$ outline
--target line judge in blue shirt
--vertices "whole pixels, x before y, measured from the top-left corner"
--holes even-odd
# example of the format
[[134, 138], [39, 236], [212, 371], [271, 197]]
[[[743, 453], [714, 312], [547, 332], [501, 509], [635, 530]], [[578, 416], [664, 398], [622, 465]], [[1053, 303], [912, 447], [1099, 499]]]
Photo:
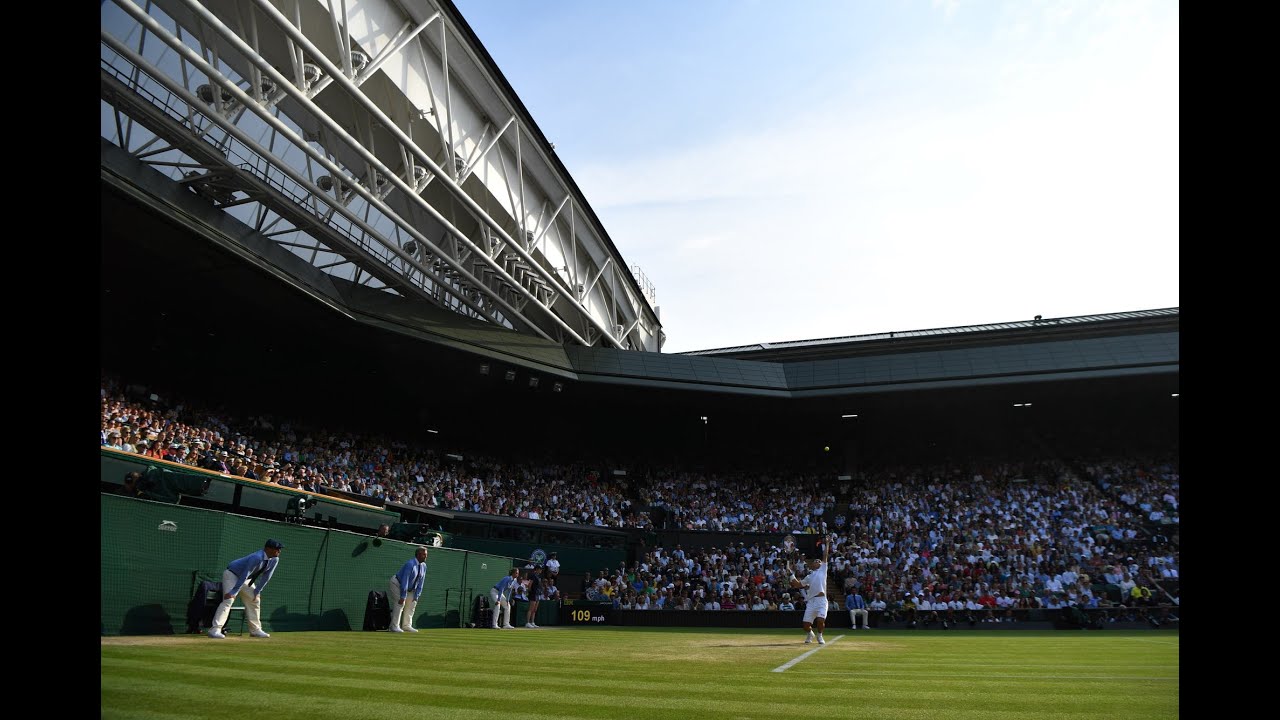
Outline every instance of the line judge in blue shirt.
[[[519, 582], [520, 568], [514, 567], [509, 570], [508, 575], [501, 579], [490, 591], [490, 595], [493, 608], [491, 629], [514, 629], [510, 622], [512, 595]], [[500, 615], [503, 619], [500, 625]]]
[[418, 632], [412, 623], [416, 606], [424, 588], [428, 550], [425, 546], [418, 546], [414, 557], [407, 561], [396, 574], [391, 577], [389, 585], [391, 604], [391, 618], [388, 630], [392, 632]]
[[861, 616], [863, 629], [869, 629], [869, 614], [867, 610], [867, 604], [864, 599], [857, 591], [846, 596], [846, 602], [850, 616], [851, 624], [851, 629], [858, 629], [857, 618]]
[[284, 546], [278, 540], [268, 539], [265, 543], [263, 549], [231, 562], [224, 572], [222, 581], [223, 599], [215, 611], [212, 626], [208, 634], [212, 639], [225, 639], [222, 631], [236, 597], [240, 596], [244, 603], [246, 619], [250, 629], [250, 637], [269, 638], [269, 634], [263, 630], [260, 621], [261, 592], [270, 580], [279, 562], [278, 558]]

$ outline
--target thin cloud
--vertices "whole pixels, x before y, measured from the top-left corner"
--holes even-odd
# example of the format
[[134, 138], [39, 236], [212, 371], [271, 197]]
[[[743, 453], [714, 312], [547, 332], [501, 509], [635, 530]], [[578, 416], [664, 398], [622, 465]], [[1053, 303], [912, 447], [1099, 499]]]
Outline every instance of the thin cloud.
[[932, 7], [943, 11], [944, 17], [949, 20], [955, 15], [959, 8], [960, 4], [959, 0], [932, 0]]
[[[914, 16], [926, 5], [873, 6], [851, 21], [888, 39], [878, 45], [850, 46], [847, 58], [789, 68], [796, 81], [748, 89], [760, 95], [748, 111], [715, 115], [716, 132], [677, 133], [667, 140], [638, 145], [574, 147], [572, 127], [543, 128], [567, 141], [563, 159], [629, 264], [639, 265], [656, 287], [669, 352], [786, 340], [1173, 306], [1178, 304], [1178, 9], [1163, 3], [1013, 3], [976, 6], [934, 1], [927, 7], [933, 22]], [[594, 133], [627, 137], [629, 122], [673, 123], [660, 112], [708, 115], [687, 92], [671, 90], [685, 101], [668, 101], [660, 84], [586, 120]], [[741, 43], [722, 48], [729, 79]], [[769, 50], [782, 63], [798, 52], [785, 44]]]

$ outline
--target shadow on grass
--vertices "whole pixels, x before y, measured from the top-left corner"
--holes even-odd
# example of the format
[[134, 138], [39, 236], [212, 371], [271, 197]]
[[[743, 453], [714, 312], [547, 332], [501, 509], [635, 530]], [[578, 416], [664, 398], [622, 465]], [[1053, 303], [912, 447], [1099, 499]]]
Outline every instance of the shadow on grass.
[[129, 609], [126, 614], [120, 629], [120, 635], [171, 635], [175, 634], [172, 617], [158, 604], [136, 606]]

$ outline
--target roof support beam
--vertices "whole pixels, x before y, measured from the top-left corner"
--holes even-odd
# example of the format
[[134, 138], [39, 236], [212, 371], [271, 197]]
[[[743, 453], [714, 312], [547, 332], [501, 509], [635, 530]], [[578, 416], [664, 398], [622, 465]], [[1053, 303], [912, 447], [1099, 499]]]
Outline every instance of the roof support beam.
[[[179, 53], [183, 54], [217, 86], [225, 87], [237, 100], [260, 111], [258, 115], [281, 134], [331, 172], [334, 178], [349, 183], [352, 189], [397, 222], [404, 223], [369, 191], [353, 179], [348, 179], [344, 171], [312, 148], [266, 109], [253, 103], [242, 90], [191, 49], [170, 35], [157, 22], [128, 0], [112, 0]], [[145, 71], [190, 105], [200, 105], [200, 100], [184, 88], [174, 87], [168, 77], [103, 29], [101, 36], [103, 41], [139, 68]], [[329, 203], [333, 212], [338, 212], [386, 248], [391, 254], [399, 256], [425, 273], [425, 269], [393, 242], [389, 242], [343, 204]], [[215, 116], [214, 121], [233, 137], [249, 148], [265, 156], [265, 152], [242, 130], [223, 116]], [[326, 197], [325, 192], [287, 165], [276, 165], [280, 171], [317, 197]], [[469, 280], [475, 280], [462, 266], [448, 257], [441, 258]], [[483, 317], [488, 317], [490, 313], [465, 298], [458, 299]], [[415, 230], [408, 228], [409, 232], [430, 248], [436, 246]], [[547, 339], [551, 339], [535, 325], [529, 324], [528, 328]], [[405, 287], [416, 294], [423, 290], [410, 283]], [[435, 279], [435, 285], [449, 287], [448, 283]], [[521, 317], [517, 311], [512, 316]], [[505, 307], [515, 309], [502, 302]]]
[[406, 36], [405, 32], [410, 27], [410, 20], [406, 22], [389, 45], [382, 50], [356, 78], [356, 85], [361, 85], [371, 77], [391, 55], [399, 51], [410, 42], [432, 22], [440, 17], [438, 10], [421, 23]]
[[[488, 226], [503, 238], [507, 243], [552, 284], [567, 292], [558, 276], [545, 272], [520, 243], [516, 243], [485, 210], [452, 179], [454, 173], [446, 173], [368, 98], [346, 77], [338, 77], [338, 68], [330, 61], [268, 0], [254, 0], [264, 14], [271, 18], [318, 63], [368, 112], [413, 153], [434, 173], [447, 176], [440, 179], [451, 193], [475, 219]], [[448, 135], [449, 163], [452, 168], [454, 151], [447, 65], [447, 25], [441, 22], [443, 64], [445, 68], [446, 92], [446, 130]], [[611, 338], [611, 344], [622, 350], [622, 344], [612, 337], [612, 331], [590, 313], [566, 292], [568, 301], [586, 319]], [[180, 0], [189, 8], [216, 29], [226, 27], [196, 0]], [[575, 339], [581, 337], [563, 322], [557, 315], [538, 303], [555, 323], [563, 325]], [[219, 31], [229, 42], [244, 51], [244, 43], [233, 34]], [[303, 101], [314, 113], [319, 111], [304, 97]], [[424, 203], [430, 214], [439, 215], [434, 209]], [[263, 68], [264, 72], [278, 73], [268, 67]], [[440, 215], [438, 219], [454, 227]]]
[[[419, 196], [401, 179], [303, 93], [286, 80], [276, 69], [256, 54], [229, 28], [211, 12], [196, 0], [180, 0], [194, 13], [249, 61], [256, 64], [332, 133], [398, 187], [412, 201], [450, 231], [453, 236], [472, 251], [484, 256], [469, 238], [441, 213]], [[443, 174], [443, 170], [415, 144], [371, 101], [345, 77], [336, 77], [336, 81], [358, 102], [368, 110], [372, 120], [376, 120], [437, 174]], [[259, 3], [265, 14], [270, 16], [329, 73], [339, 73], [338, 68], [320, 53], [309, 40], [269, 3]], [[554, 323], [564, 328], [569, 335], [582, 344], [589, 344], [559, 316], [535, 297], [533, 293], [514, 281], [499, 264], [493, 263], [495, 270], [516, 285], [518, 292], [536, 305]], [[510, 237], [448, 176], [443, 181], [453, 194], [472, 210], [473, 216], [499, 233], [510, 243]], [[366, 197], [385, 215], [414, 232], [409, 224], [378, 198]], [[143, 14], [130, 0], [112, 0], [123, 8], [132, 8], [130, 14]], [[244, 94], [215, 71], [208, 75], [218, 77], [231, 86], [227, 89], [238, 98]], [[270, 123], [279, 121], [267, 113], [258, 112], [260, 106], [249, 103], [257, 114]], [[455, 261], [449, 258], [449, 262], [466, 275], [473, 285], [484, 288]], [[532, 265], [538, 265], [521, 247], [513, 246]], [[306, 152], [312, 150], [298, 139], [295, 143]], [[342, 177], [345, 173], [335, 169], [334, 179]], [[282, 126], [285, 136], [292, 136], [292, 131]], [[424, 236], [421, 241], [434, 248]], [[521, 315], [508, 305], [516, 317]], [[542, 330], [539, 335], [550, 338]], [[537, 326], [525, 320], [531, 328]], [[397, 245], [394, 252], [401, 253]]]

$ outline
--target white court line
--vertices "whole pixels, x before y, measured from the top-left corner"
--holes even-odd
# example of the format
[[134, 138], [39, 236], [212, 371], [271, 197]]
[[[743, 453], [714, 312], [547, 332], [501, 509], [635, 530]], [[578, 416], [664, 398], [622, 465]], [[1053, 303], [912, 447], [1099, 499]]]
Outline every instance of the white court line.
[[[817, 647], [782, 665], [772, 670], [772, 672], [783, 672], [815, 653], [824, 646], [819, 644]], [[841, 635], [835, 637], [826, 643], [828, 645], [833, 644], [845, 635]]]
[[[967, 678], [1035, 681], [1048, 679], [1057, 680], [1071, 680], [1160, 681], [1179, 682], [1179, 677], [1115, 676], [1050, 675], [973, 674], [943, 674], [929, 673], [928, 678]], [[902, 677], [915, 678], [919, 677], [919, 673], [909, 672], [858, 671], [857, 675], [876, 677]], [[847, 676], [852, 673], [846, 672], [804, 671], [801, 675], [838, 675]]]

